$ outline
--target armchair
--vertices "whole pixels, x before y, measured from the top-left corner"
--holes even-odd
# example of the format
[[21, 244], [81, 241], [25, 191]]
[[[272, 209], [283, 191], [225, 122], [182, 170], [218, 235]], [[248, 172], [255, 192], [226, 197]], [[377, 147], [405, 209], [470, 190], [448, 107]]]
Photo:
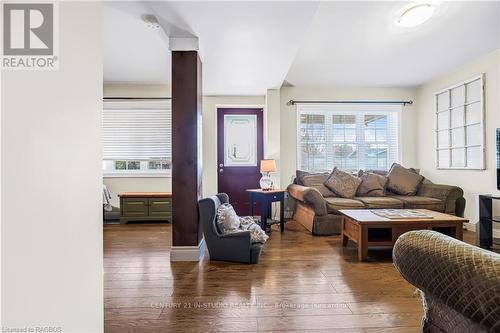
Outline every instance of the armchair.
[[228, 234], [222, 234], [217, 225], [217, 210], [220, 205], [229, 202], [228, 194], [221, 193], [214, 196], [199, 200], [198, 204], [200, 221], [211, 260], [215, 260], [237, 262], [248, 263], [253, 264], [258, 263], [262, 247], [262, 243], [251, 243], [250, 231], [244, 231]]

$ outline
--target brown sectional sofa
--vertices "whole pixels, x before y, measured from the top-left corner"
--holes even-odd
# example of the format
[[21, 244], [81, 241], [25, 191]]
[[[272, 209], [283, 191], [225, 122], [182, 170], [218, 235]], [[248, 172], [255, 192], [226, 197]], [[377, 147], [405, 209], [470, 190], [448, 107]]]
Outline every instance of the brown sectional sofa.
[[[412, 196], [405, 196], [387, 192], [384, 196], [372, 197], [355, 197], [351, 199], [336, 196], [328, 197], [324, 197], [316, 188], [299, 185], [296, 180], [293, 184], [288, 186], [287, 190], [294, 205], [294, 214], [293, 218], [304, 226], [315, 235], [328, 235], [340, 233], [340, 222], [341, 220], [339, 210], [344, 209], [362, 209], [379, 208], [388, 209], [393, 208], [426, 209], [442, 212], [462, 217], [465, 209], [465, 200], [463, 196], [463, 190], [456, 186], [435, 184], [425, 178], [420, 185], [416, 194]], [[384, 173], [378, 171], [379, 175]]]

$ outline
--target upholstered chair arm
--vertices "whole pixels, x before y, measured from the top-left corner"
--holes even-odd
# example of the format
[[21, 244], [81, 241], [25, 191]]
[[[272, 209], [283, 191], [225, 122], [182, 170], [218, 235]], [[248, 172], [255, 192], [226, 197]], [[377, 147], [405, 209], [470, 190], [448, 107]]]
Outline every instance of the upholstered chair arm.
[[234, 233], [223, 234], [219, 237], [226, 239], [237, 239], [241, 241], [242, 240], [248, 239], [249, 243], [251, 238], [250, 235], [250, 231], [247, 230], [245, 231], [236, 232]]
[[445, 212], [451, 214], [460, 215], [464, 213], [457, 210], [457, 200], [463, 197], [464, 192], [460, 187], [448, 185], [436, 184], [425, 184], [425, 183], [421, 185], [417, 195], [422, 196], [435, 198], [441, 200], [445, 203]]
[[472, 332], [490, 332], [497, 331], [500, 327], [500, 261], [500, 255], [465, 243], [437, 232], [428, 230], [408, 232], [400, 236], [395, 245], [393, 252], [394, 264], [404, 278], [419, 289], [424, 299], [424, 331], [434, 328], [440, 328], [435, 331]]
[[326, 203], [321, 193], [316, 189], [312, 187], [307, 187], [295, 184], [290, 184], [287, 188], [289, 195], [296, 200], [300, 201], [309, 205], [313, 207], [315, 214], [319, 216], [327, 215], [327, 210]]

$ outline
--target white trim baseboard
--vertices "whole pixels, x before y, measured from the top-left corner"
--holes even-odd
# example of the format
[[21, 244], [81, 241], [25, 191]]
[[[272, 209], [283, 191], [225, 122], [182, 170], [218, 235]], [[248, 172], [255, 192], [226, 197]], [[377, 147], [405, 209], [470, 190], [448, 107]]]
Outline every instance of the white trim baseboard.
[[203, 238], [197, 246], [172, 246], [170, 253], [170, 261], [200, 261], [204, 257], [205, 251], [205, 242]]

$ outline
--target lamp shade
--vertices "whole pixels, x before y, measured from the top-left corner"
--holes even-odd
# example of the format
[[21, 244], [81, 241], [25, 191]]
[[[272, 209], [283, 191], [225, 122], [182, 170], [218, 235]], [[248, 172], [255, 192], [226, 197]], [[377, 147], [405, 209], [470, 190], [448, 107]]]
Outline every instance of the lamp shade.
[[262, 173], [271, 172], [275, 172], [276, 170], [276, 161], [273, 159], [265, 159], [260, 161], [260, 172]]

